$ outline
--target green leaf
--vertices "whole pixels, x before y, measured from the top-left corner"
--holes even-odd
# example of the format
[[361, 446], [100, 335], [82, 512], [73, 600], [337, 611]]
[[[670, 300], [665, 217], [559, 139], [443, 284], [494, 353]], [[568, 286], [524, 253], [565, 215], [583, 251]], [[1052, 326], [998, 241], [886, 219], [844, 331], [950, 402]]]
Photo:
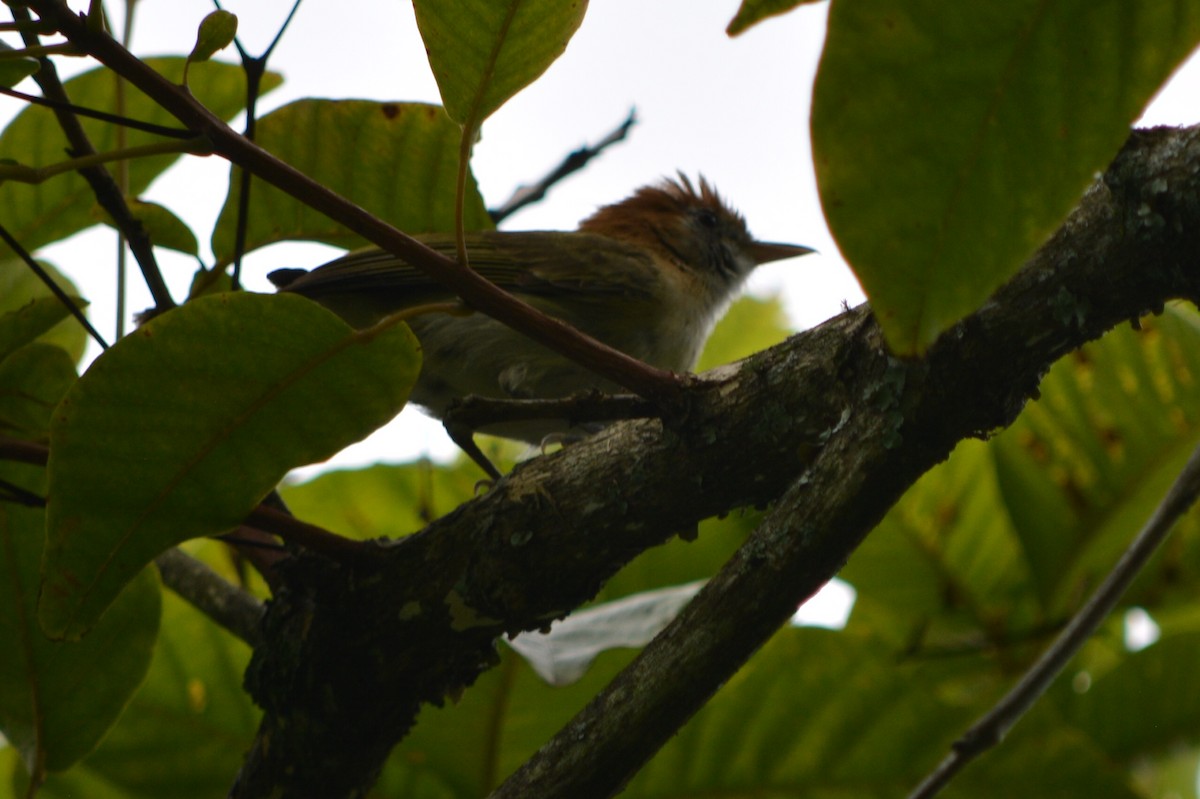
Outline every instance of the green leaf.
[[678, 585], [709, 578], [727, 561], [761, 520], [761, 513], [742, 509], [721, 519], [712, 518], [701, 522], [694, 540], [689, 540], [697, 530], [680, 530], [678, 535], [662, 545], [644, 551], [606, 582], [593, 601], [604, 602], [662, 587]]
[[280, 493], [289, 509], [299, 518], [345, 536], [361, 540], [402, 537], [417, 531], [475, 496], [475, 485], [478, 481], [478, 467], [466, 461], [450, 467], [421, 461], [403, 465], [376, 465], [363, 469], [328, 472], [304, 483], [281, 486]]
[[564, 51], [568, 42], [581, 23], [587, 7], [587, 0], [414, 0], [416, 18], [447, 113], [468, 130], [472, 130], [511, 97], [542, 74]]
[[[85, 180], [72, 171], [35, 185], [10, 182], [0, 185], [0, 216], [9, 232], [30, 251], [88, 228], [96, 222], [90, 213], [96, 198]], [[42, 167], [62, 161], [68, 144], [50, 108], [31, 106], [22, 111], [0, 135], [0, 157], [14, 158], [27, 166]], [[228, 120], [244, 108], [246, 83], [240, 67], [214, 62], [195, 65], [190, 74], [191, 90], [215, 115]], [[116, 106], [114, 73], [101, 67], [67, 81], [64, 87], [74, 103], [113, 113]], [[170, 154], [129, 161], [129, 193], [141, 194], [151, 182], [181, 156]], [[171, 114], [133, 88], [127, 87], [124, 115], [164, 126], [180, 126]], [[109, 123], [83, 118], [79, 119], [97, 152], [106, 152], [117, 148], [117, 128]], [[145, 63], [174, 80], [178, 80], [185, 62], [183, 58], [148, 58]], [[127, 148], [162, 141], [160, 136], [131, 129], [124, 130]], [[263, 77], [263, 93], [280, 85], [281, 78], [270, 72]]]
[[44, 511], [0, 502], [0, 572], [5, 590], [0, 593], [0, 730], [22, 754], [28, 769], [62, 770], [92, 750], [119, 715], [148, 669], [158, 627], [160, 590], [155, 575], [147, 570], [130, 582], [86, 640], [66, 643], [48, 641], [38, 628], [34, 615], [43, 545]]
[[1052, 3], [1006, 0], [946, 4], [935, 0], [863, 0], [833, 3], [813, 100], [812, 135], [820, 194], [830, 228], [864, 288], [892, 347], [902, 353], [920, 352], [951, 324], [976, 308], [1041, 245], [1126, 140], [1130, 126], [1160, 86], [1200, 40], [1200, 7], [1188, 0], [1133, 4], [1119, 0], [1066, 0]]
[[[45, 296], [32, 299], [25, 305], [13, 311], [9, 311], [0, 315], [0, 360], [21, 347], [31, 342], [46, 333], [61, 321], [71, 316], [70, 312], [60, 299], [53, 296]], [[70, 297], [81, 308], [87, 304], [80, 298]]]
[[176, 799], [207, 799], [226, 795], [251, 745], [260, 715], [242, 687], [242, 676], [250, 656], [250, 648], [168, 591], [163, 596], [162, 630], [145, 681], [129, 702], [128, 708], [95, 751], [75, 767], [62, 775], [51, 775], [39, 795], [40, 799], [69, 799], [103, 797], [109, 790], [122, 799], [161, 797]]
[[1200, 654], [1200, 634], [1190, 633], [1165, 637], [1143, 650], [1125, 655], [1117, 665], [1101, 674], [1092, 674], [1085, 691], [1076, 691], [1073, 671], [1057, 684], [1051, 696], [1066, 720], [1087, 735], [1112, 759], [1129, 764], [1142, 758], [1156, 756], [1183, 741], [1200, 741], [1196, 720], [1200, 715], [1200, 686], [1195, 679], [1195, 665]]
[[44, 629], [54, 637], [77, 637], [93, 623], [126, 581], [167, 547], [191, 538], [217, 534], [233, 528], [292, 467], [322, 460], [385, 423], [401, 409], [419, 370], [419, 351], [413, 333], [402, 323], [357, 332], [314, 303], [296, 296], [235, 293], [200, 298], [154, 319], [104, 353], [74, 386], [57, 411], [51, 431], [49, 540], [39, 612]]
[[[998, 482], [1043, 603], [1055, 614], [1063, 613], [1103, 577], [1158, 504], [1200, 438], [1200, 319], [1192, 309], [1172, 305], [1162, 316], [1141, 320], [1142, 332], [1120, 328], [1057, 363], [1042, 382], [1040, 400], [1029, 405], [1015, 424], [993, 441]], [[1190, 512], [1125, 600], [1164, 602], [1164, 590], [1200, 577], [1200, 515]], [[1157, 583], [1152, 597], [1138, 598]], [[1187, 592], [1180, 598], [1191, 603], [1195, 597]]]
[[977, 441], [961, 441], [947, 462], [927, 473], [909, 490], [850, 559], [840, 576], [852, 584], [858, 593], [847, 629], [857, 633], [865, 631], [896, 649], [950, 653], [1002, 644], [1011, 636], [1024, 636], [1040, 620], [1028, 564], [999, 489], [989, 446]]
[[630, 651], [610, 651], [602, 654], [579, 682], [565, 687], [548, 687], [514, 652], [501, 650], [501, 665], [482, 674], [457, 703], [438, 708], [429, 706], [424, 707], [411, 734], [396, 748], [374, 790], [385, 799], [466, 799], [484, 796], [533, 753], [619, 671], [633, 657]]
[[765, 19], [772, 16], [783, 14], [801, 5], [817, 1], [815, 0], [743, 0], [734, 18], [727, 27], [726, 32], [729, 36], [736, 36]]
[[[160, 204], [145, 201], [133, 197], [125, 199], [132, 215], [142, 226], [154, 245], [198, 257], [199, 253], [198, 242], [194, 233], [184, 222], [169, 209]], [[99, 205], [93, 208], [93, 216], [107, 226], [115, 228], [111, 218]]]
[[705, 346], [695, 370], [701, 372], [719, 365], [731, 363], [774, 345], [785, 339], [789, 332], [786, 315], [779, 297], [762, 299], [746, 296], [736, 301], [715, 327]]
[[35, 342], [19, 349], [0, 361], [0, 434], [31, 440], [47, 441], [52, 412], [76, 379], [74, 362], [64, 350], [56, 346]]
[[[38, 72], [40, 68], [38, 61], [30, 57], [6, 57], [0, 59], [0, 86], [7, 88], [12, 88], [26, 78]], [[0, 40], [0, 55], [16, 52], [15, 48]]]
[[[55, 345], [65, 350], [76, 364], [82, 358], [87, 342], [87, 335], [81, 324], [64, 310], [55, 312], [54, 307], [62, 308], [60, 302], [23, 261], [0, 261], [0, 312], [5, 314], [3, 325], [11, 325], [10, 332], [5, 335], [5, 346], [12, 348], [27, 340], [29, 332], [41, 326], [53, 315], [63, 313], [62, 320], [51, 328], [39, 334], [38, 339], [42, 342]], [[51, 278], [68, 296], [77, 296], [78, 291], [72, 282], [48, 264], [40, 262]], [[22, 309], [36, 299], [39, 306], [28, 311], [26, 317], [21, 316]], [[15, 311], [16, 317], [6, 316]]]
[[[460, 132], [439, 106], [413, 103], [384, 103], [354, 100], [341, 101], [300, 99], [267, 115], [258, 122], [257, 143], [311, 177], [398, 228], [413, 233], [453, 231], [455, 211], [455, 186]], [[252, 188], [246, 251], [284, 240], [314, 240], [349, 249], [365, 246], [366, 241], [279, 190], [257, 181]], [[234, 249], [241, 170], [233, 169], [230, 192], [213, 233], [212, 249], [222, 264], [231, 261]], [[489, 229], [493, 226], [472, 178], [468, 182], [464, 216], [467, 230]]]
[[199, 25], [196, 42], [187, 60], [191, 64], [207, 61], [217, 52], [223, 49], [233, 42], [236, 35], [238, 24], [238, 18], [233, 13], [219, 9], [208, 14]]
[[[899, 662], [875, 644], [858, 642], [844, 633], [810, 629], [782, 629], [632, 780], [621, 795], [630, 799], [665, 796], [904, 796], [948, 751], [950, 743], [987, 704], [995, 685], [978, 679], [972, 691], [955, 695], [931, 670]], [[1005, 744], [963, 773], [947, 792], [947, 796], [1004, 799], [1015, 796], [1061, 797], [1094, 796], [1134, 799], [1121, 772], [1107, 764], [1076, 732], [1044, 717], [1026, 721]]]

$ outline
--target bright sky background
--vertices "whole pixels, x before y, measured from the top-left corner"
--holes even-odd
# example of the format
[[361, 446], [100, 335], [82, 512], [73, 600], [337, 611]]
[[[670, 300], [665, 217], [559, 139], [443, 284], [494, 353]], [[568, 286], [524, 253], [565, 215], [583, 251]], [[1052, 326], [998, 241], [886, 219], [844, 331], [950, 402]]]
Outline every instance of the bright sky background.
[[[763, 23], [733, 40], [723, 33], [738, 6], [737, 0], [603, 0], [591, 3], [582, 26], [565, 53], [542, 77], [487, 120], [472, 165], [487, 204], [498, 205], [520, 184], [537, 179], [575, 147], [601, 139], [635, 107], [639, 120], [629, 138], [553, 191], [546, 200], [507, 221], [508, 229], [571, 229], [598, 206], [623, 199], [636, 188], [678, 171], [707, 176], [744, 215], [757, 238], [815, 246], [821, 254], [765, 267], [752, 277], [749, 290], [759, 295], [780, 292], [796, 329], [813, 325], [837, 313], [843, 302], [858, 303], [863, 297], [824, 225], [813, 174], [807, 124], [812, 85], [824, 34], [826, 4], [812, 4]], [[440, 102], [409, 3], [372, 0], [306, 0], [269, 65], [286, 77], [283, 87], [263, 98], [262, 113], [302, 96]], [[228, 167], [217, 160], [187, 157], [143, 196], [168, 205], [197, 230], [203, 247], [225, 197]], [[67, 271], [91, 301], [92, 319], [107, 337], [113, 336], [113, 233], [99, 228], [42, 253]], [[212, 9], [211, 0], [140, 0], [132, 48], [140, 55], [185, 54], [192, 48], [197, 24]], [[456, 452], [439, 424], [408, 410], [395, 423], [334, 459], [333, 464], [350, 465], [380, 460], [405, 461], [422, 454], [451, 458]], [[1200, 121], [1200, 59], [1193, 57], [1155, 102], [1141, 124], [1190, 124]], [[226, 0], [225, 7], [239, 15], [241, 41], [253, 55], [264, 50], [290, 7], [290, 0]], [[279, 266], [316, 266], [337, 253], [320, 245], [278, 245], [248, 256], [244, 280], [250, 289], [269, 290], [264, 274]], [[851, 589], [836, 582], [805, 609], [803, 618], [837, 626], [849, 608]], [[195, 266], [189, 259], [165, 254], [161, 261], [176, 295], [182, 298]], [[150, 304], [132, 265], [129, 308], [134, 312]], [[20, 111], [21, 103], [0, 97], [0, 121]], [[82, 60], [59, 61], [65, 76], [91, 65]], [[120, 30], [119, 8], [110, 3], [115, 29]], [[329, 158], [355, 158], [355, 153], [329, 153]]]

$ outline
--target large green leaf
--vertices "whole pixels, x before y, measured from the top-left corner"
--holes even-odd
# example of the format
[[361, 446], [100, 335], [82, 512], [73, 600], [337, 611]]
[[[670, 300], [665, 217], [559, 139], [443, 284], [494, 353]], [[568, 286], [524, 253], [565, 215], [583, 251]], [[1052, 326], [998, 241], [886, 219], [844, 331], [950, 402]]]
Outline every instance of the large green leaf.
[[1200, 686], [1195, 679], [1195, 665], [1200, 655], [1200, 633], [1167, 636], [1141, 651], [1126, 654], [1114, 667], [1081, 682], [1074, 679], [1061, 680], [1050, 695], [1059, 707], [1065, 719], [1086, 734], [1114, 760], [1131, 765], [1144, 758], [1157, 756], [1182, 743], [1200, 743]]
[[922, 350], [945, 328], [980, 305], [1046, 238], [1078, 200], [1084, 188], [1114, 156], [1136, 118], [1160, 86], [1200, 40], [1200, 6], [1190, 0], [1132, 3], [1122, 0], [986, 0], [949, 4], [936, 0], [859, 0], [831, 4], [826, 43], [815, 87], [812, 128], [816, 167], [824, 211], [840, 248], [860, 280], [892, 347], [905, 354]]
[[251, 744], [260, 714], [242, 688], [242, 676], [251, 653], [248, 647], [168, 591], [163, 594], [163, 626], [145, 682], [133, 696], [125, 713], [93, 753], [67, 772], [49, 777], [39, 796], [43, 799], [70, 799], [115, 796], [125, 799], [209, 799], [226, 795]]
[[416, 18], [447, 113], [468, 130], [475, 130], [482, 121], [511, 97], [543, 73], [564, 51], [568, 42], [581, 23], [587, 7], [587, 0], [414, 0]]
[[[440, 107], [428, 104], [309, 99], [293, 102], [263, 117], [258, 124], [256, 142], [296, 168], [384, 220], [409, 233], [450, 232], [454, 226], [459, 131]], [[283, 240], [313, 240], [351, 249], [366, 245], [365, 240], [281, 191], [259, 181], [252, 185], [245, 251]], [[212, 247], [219, 261], [228, 262], [233, 257], [241, 171], [232, 169], [230, 192], [214, 230]], [[473, 180], [469, 178], [464, 213], [466, 230], [479, 230], [493, 227]]]
[[[7, 182], [0, 186], [0, 214], [8, 231], [30, 251], [96, 224], [91, 213], [96, 200], [87, 182], [73, 171], [35, 185]], [[63, 161], [68, 144], [50, 108], [32, 106], [21, 112], [0, 136], [0, 157], [11, 158], [26, 166], [41, 167]], [[217, 116], [229, 119], [245, 106], [245, 81], [240, 67], [214, 62], [193, 65], [189, 79], [191, 91]], [[114, 75], [108, 69], [99, 68], [67, 81], [65, 87], [73, 103], [112, 113], [116, 108]], [[126, 86], [125, 116], [164, 126], [181, 127], [169, 113], [134, 88]], [[130, 161], [128, 191], [134, 195], [141, 193], [151, 181], [178, 159], [180, 155], [162, 155]], [[117, 148], [117, 128], [112, 124], [90, 119], [80, 120], [96, 151], [105, 152]], [[184, 58], [157, 58], [146, 60], [152, 68], [178, 82], [182, 74]], [[163, 141], [162, 137], [132, 129], [124, 130], [127, 148]], [[278, 86], [282, 79], [270, 72], [263, 78], [263, 92]]]
[[[997, 683], [980, 678], [970, 692], [948, 693], [934, 672], [897, 662], [874, 642], [858, 642], [845, 633], [811, 629], [785, 629], [766, 645], [629, 784], [622, 797], [721, 795], [851, 797], [903, 796], [943, 757], [952, 741], [991, 698]], [[1003, 748], [990, 753], [981, 765], [964, 773], [946, 795], [963, 797], [1080, 796], [1134, 797], [1120, 772], [1106, 765], [1087, 741], [1070, 729], [1043, 719], [1016, 732]]]
[[961, 442], [948, 461], [925, 475], [911, 488], [852, 557], [840, 576], [854, 586], [858, 594], [850, 623], [851, 631], [869, 630], [871, 636], [888, 641], [898, 649], [976, 649], [1001, 644], [1009, 634], [1024, 635], [1038, 618], [1032, 583], [1020, 541], [1001, 499], [988, 446], [978, 441]]
[[[1040, 400], [1029, 405], [1015, 424], [992, 442], [997, 474], [1005, 508], [1013, 520], [1041, 599], [1054, 613], [1062, 614], [1107, 572], [1164, 495], [1200, 437], [1200, 321], [1194, 311], [1173, 305], [1160, 317], [1143, 319], [1141, 332], [1128, 328], [1117, 329], [1056, 364], [1042, 383]], [[1174, 582], [1185, 586], [1200, 574], [1200, 522], [1194, 512], [1182, 523], [1129, 601], [1136, 601], [1148, 581], [1159, 579], [1155, 601], [1163, 601], [1162, 591]], [[1194, 601], [1188, 587], [1185, 600]]]
[[0, 731], [22, 753], [27, 769], [62, 770], [91, 751], [124, 708], [148, 669], [159, 624], [159, 588], [154, 574], [145, 572], [127, 586], [103, 620], [80, 642], [51, 642], [39, 631], [35, 614], [43, 541], [44, 511], [0, 502], [0, 609]]
[[465, 693], [459, 702], [440, 708], [425, 706], [412, 733], [396, 748], [375, 790], [386, 799], [476, 799], [486, 794], [520, 765], [618, 672], [632, 658], [629, 652], [612, 651], [603, 653], [579, 683], [557, 688], [548, 686], [515, 653], [502, 649], [500, 665], [483, 674]]
[[695, 370], [699, 372], [724, 364], [731, 363], [781, 342], [790, 332], [782, 302], [777, 296], [763, 299], [747, 296], [736, 301], [716, 325], [704, 348]]
[[55, 637], [80, 635], [97, 618], [126, 581], [164, 549], [188, 539], [233, 529], [292, 467], [324, 459], [388, 421], [401, 409], [420, 368], [416, 339], [404, 324], [358, 332], [314, 303], [296, 296], [235, 293], [201, 298], [154, 319], [104, 353], [72, 388], [56, 415], [51, 432], [48, 544], [39, 612], [44, 629]]
[[292, 512], [299, 518], [345, 536], [362, 540], [386, 537], [397, 538], [413, 533], [474, 497], [479, 476], [478, 467], [464, 461], [452, 466], [421, 462], [401, 465], [376, 465], [365, 469], [328, 472], [302, 484], [281, 486], [281, 495]]

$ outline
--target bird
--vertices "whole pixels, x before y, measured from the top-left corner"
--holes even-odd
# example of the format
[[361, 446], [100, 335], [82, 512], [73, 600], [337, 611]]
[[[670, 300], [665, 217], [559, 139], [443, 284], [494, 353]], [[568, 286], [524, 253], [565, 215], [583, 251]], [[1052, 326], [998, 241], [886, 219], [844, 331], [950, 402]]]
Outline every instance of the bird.
[[[713, 326], [739, 292], [748, 274], [759, 265], [814, 252], [809, 247], [755, 241], [745, 221], [702, 176], [695, 184], [684, 173], [641, 188], [625, 200], [602, 207], [580, 223], [576, 231], [478, 231], [465, 234], [469, 265], [488, 280], [538, 309], [647, 364], [674, 372], [691, 371]], [[422, 348], [422, 367], [409, 399], [440, 420], [456, 401], [471, 395], [499, 399], [557, 399], [591, 391], [618, 393], [621, 387], [482, 313], [456, 314], [430, 313], [407, 320]], [[320, 303], [356, 328], [366, 328], [403, 309], [454, 299], [454, 295], [426, 274], [384, 250], [369, 249], [353, 252], [312, 270], [280, 269], [267, 275], [280, 291], [298, 294]], [[477, 431], [540, 446], [549, 438], [585, 435], [596, 427], [574, 425], [566, 419], [547, 418], [484, 424]], [[455, 237], [445, 234], [416, 235], [417, 239], [437, 251], [455, 258]]]

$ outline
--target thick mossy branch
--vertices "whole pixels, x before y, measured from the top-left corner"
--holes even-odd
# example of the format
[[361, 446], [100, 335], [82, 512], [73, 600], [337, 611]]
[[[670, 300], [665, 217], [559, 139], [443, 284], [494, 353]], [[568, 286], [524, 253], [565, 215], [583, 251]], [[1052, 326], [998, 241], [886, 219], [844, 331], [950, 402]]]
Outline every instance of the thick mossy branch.
[[609, 796], [839, 567], [903, 492], [965, 438], [986, 435], [1012, 422], [1054, 360], [1115, 326], [1159, 309], [1171, 298], [1197, 299], [1200, 287], [1200, 129], [1139, 131], [1057, 234], [987, 306], [945, 334], [923, 358], [903, 361], [890, 356], [867, 309], [855, 309], [732, 368], [711, 371], [689, 394], [688, 412], [665, 428], [655, 420], [625, 422], [568, 449], [526, 463], [488, 493], [408, 539], [369, 550], [356, 562], [332, 563], [314, 555], [300, 555], [287, 567], [286, 586], [272, 602], [247, 683], [267, 715], [233, 796], [353, 796], [369, 787], [391, 747], [405, 735], [422, 703], [437, 703], [470, 683], [495, 661], [492, 641], [500, 634], [541, 627], [591, 597], [609, 575], [640, 552], [704, 518], [743, 506], [777, 503], [767, 520], [685, 613], [554, 741], [498, 791], [499, 797]]

